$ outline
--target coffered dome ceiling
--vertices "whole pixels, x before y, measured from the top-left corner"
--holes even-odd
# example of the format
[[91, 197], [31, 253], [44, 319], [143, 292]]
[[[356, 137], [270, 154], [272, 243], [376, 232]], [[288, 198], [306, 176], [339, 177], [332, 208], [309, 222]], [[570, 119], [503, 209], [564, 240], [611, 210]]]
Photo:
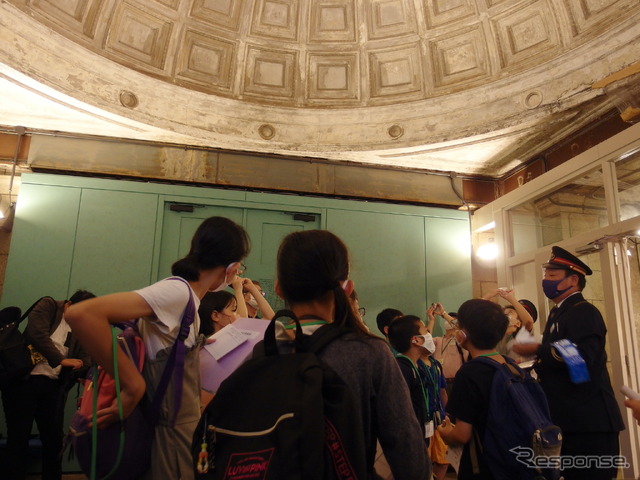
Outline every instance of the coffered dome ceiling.
[[[15, 86], [46, 96], [51, 113], [11, 107], [7, 93], [0, 111], [0, 124], [28, 124], [36, 128], [110, 135], [228, 149], [384, 165], [404, 169], [438, 170], [495, 176], [505, 172], [609, 110], [637, 75], [640, 58], [640, 2], [634, 0], [89, 0], [5, 0], [0, 3], [0, 75], [8, 91]], [[55, 124], [57, 108], [67, 109], [67, 123]]]

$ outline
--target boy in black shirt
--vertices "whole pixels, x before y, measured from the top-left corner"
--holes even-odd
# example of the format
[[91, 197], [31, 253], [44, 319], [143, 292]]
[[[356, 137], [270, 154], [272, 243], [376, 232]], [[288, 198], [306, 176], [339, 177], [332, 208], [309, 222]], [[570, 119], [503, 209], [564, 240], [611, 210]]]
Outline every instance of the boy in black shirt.
[[[456, 424], [450, 423], [449, 416], [437, 430], [447, 444], [462, 444], [464, 448], [458, 472], [458, 480], [489, 480], [493, 478], [479, 448], [474, 448], [477, 452], [479, 472], [473, 473], [471, 449], [470, 443], [475, 429], [480, 439], [484, 437], [490, 401], [490, 395], [495, 369], [482, 363], [470, 361], [464, 364], [457, 372], [453, 388], [446, 407], [447, 412], [456, 419]], [[455, 335], [459, 344], [469, 352], [472, 358], [486, 356], [499, 363], [505, 363], [504, 358], [497, 352], [496, 348], [506, 331], [509, 321], [499, 305], [484, 299], [474, 299], [463, 303], [458, 311], [458, 330]]]

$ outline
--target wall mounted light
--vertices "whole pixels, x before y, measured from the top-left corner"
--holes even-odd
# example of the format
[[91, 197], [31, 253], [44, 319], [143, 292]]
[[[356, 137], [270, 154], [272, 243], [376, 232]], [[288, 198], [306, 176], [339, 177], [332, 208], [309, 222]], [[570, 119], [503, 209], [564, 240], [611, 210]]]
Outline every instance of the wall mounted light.
[[476, 253], [477, 257], [483, 260], [495, 260], [499, 254], [498, 247], [492, 238], [490, 241], [479, 246]]
[[15, 130], [18, 135], [12, 166], [12, 170], [10, 179], [8, 195], [9, 201], [9, 206], [5, 208], [0, 208], [0, 229], [6, 232], [10, 232], [12, 231], [15, 215], [16, 203], [12, 199], [13, 182], [14, 182], [16, 166], [23, 138], [26, 133], [26, 128], [22, 126], [16, 126]]

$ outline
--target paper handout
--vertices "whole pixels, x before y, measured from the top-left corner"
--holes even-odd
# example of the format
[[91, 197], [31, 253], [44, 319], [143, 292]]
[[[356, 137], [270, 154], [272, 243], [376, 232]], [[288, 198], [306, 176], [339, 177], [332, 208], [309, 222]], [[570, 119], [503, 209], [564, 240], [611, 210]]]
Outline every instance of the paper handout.
[[259, 336], [258, 332], [236, 328], [233, 324], [229, 324], [212, 336], [216, 341], [205, 346], [205, 350], [218, 361], [227, 354], [232, 351], [251, 338], [256, 338]]
[[[250, 357], [256, 344], [264, 338], [264, 333], [270, 321], [261, 319], [238, 318], [232, 325], [225, 327], [214, 335], [216, 342], [205, 346], [200, 355], [200, 366], [201, 388], [209, 392], [216, 392], [221, 382]], [[244, 341], [237, 343], [242, 338], [230, 333], [227, 344], [224, 337], [221, 343], [226, 344], [226, 347], [218, 345], [222, 352], [217, 360], [211, 351], [220, 340], [218, 336], [226, 337], [226, 333], [222, 334], [229, 326], [233, 326], [235, 330], [243, 336]], [[233, 346], [234, 339], [237, 345]]]

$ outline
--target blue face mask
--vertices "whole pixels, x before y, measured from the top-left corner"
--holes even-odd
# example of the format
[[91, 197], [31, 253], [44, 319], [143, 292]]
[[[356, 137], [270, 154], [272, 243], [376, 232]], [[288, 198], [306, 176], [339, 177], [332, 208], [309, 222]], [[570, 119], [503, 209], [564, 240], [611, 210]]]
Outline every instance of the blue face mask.
[[542, 288], [544, 293], [546, 297], [553, 300], [553, 299], [558, 297], [573, 287], [570, 286], [562, 290], [558, 290], [558, 286], [565, 278], [557, 280], [542, 280]]

